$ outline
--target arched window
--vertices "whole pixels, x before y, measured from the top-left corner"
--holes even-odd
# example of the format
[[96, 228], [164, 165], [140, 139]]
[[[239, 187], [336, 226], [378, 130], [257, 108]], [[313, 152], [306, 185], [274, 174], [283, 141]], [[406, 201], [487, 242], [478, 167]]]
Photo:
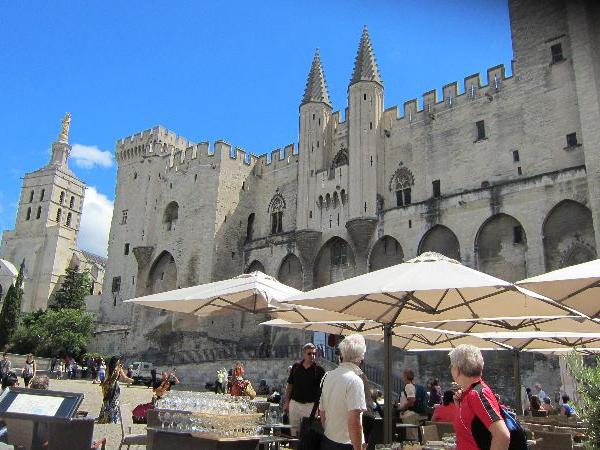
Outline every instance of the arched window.
[[34, 190], [31, 190], [30, 193], [29, 202], [31, 203], [33, 201], [34, 195]]
[[61, 191], [60, 198], [60, 204], [63, 204], [65, 197], [65, 192], [63, 191]]
[[56, 217], [56, 221], [59, 223], [60, 223], [62, 214], [62, 210], [59, 208], [57, 211]]
[[168, 232], [173, 230], [178, 218], [178, 203], [173, 201], [168, 204], [165, 210], [163, 218], [163, 222], [166, 223], [166, 228]]
[[247, 223], [246, 242], [247, 242], [251, 241], [253, 237], [254, 227], [255, 213], [251, 213], [248, 217]]
[[70, 198], [69, 208], [73, 209], [74, 207], [75, 202], [75, 198], [76, 197], [72, 196]]
[[404, 167], [399, 167], [393, 175], [390, 181], [389, 187], [390, 191], [394, 191], [396, 196], [396, 206], [400, 207], [410, 205], [411, 203], [411, 186], [414, 185], [414, 177], [410, 171]]
[[30, 206], [27, 210], [26, 216], [26, 220], [30, 220], [31, 216], [31, 208]]
[[37, 212], [36, 215], [36, 219], [40, 219], [42, 210], [41, 206], [38, 206]]
[[45, 193], [45, 189], [42, 189], [41, 193], [40, 194], [40, 201], [43, 201], [44, 199]]
[[318, 200], [318, 207], [321, 208], [323, 207], [324, 199], [323, 201], [323, 196], [321, 195], [319, 195]]
[[338, 207], [339, 203], [339, 197], [337, 191], [333, 193], [333, 208], [336, 209]]
[[69, 226], [71, 226], [72, 213], [70, 211], [67, 215], [66, 221], [66, 225]]
[[348, 165], [349, 163], [348, 153], [347, 149], [343, 148], [341, 148], [335, 156], [333, 160], [331, 168], [334, 169], [341, 166]]
[[281, 194], [276, 194], [271, 200], [269, 204], [269, 210], [271, 217], [271, 234], [281, 233], [283, 230], [283, 213], [286, 207], [285, 200]]
[[334, 267], [339, 267], [347, 265], [347, 244], [344, 240], [340, 239], [336, 239], [332, 246], [331, 251], [331, 265]]

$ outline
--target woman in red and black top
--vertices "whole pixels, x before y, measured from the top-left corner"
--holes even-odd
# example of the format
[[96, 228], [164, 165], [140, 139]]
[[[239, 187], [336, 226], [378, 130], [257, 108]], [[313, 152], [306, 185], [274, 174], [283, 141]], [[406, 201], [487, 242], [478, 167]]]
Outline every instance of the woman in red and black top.
[[454, 424], [456, 434], [457, 450], [507, 450], [510, 443], [510, 434], [504, 422], [498, 402], [491, 388], [481, 380], [484, 363], [482, 355], [478, 348], [468, 345], [461, 345], [450, 352], [451, 368], [451, 373], [454, 380], [462, 389], [454, 396], [458, 407], [458, 412]]

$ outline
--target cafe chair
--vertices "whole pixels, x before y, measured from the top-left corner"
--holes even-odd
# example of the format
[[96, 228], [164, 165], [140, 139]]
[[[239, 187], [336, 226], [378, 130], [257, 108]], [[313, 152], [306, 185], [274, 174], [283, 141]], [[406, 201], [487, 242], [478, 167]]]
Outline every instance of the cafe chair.
[[426, 443], [432, 441], [438, 441], [440, 440], [440, 436], [438, 432], [438, 429], [436, 425], [423, 425], [425, 426], [421, 426], [421, 435], [422, 443]]
[[[147, 433], [139, 434], [133, 434], [132, 431], [133, 421], [131, 408], [128, 407], [128, 405], [119, 405], [119, 412], [122, 435], [121, 441], [119, 446], [119, 450], [123, 449], [123, 446], [127, 446], [127, 449], [129, 450], [131, 445], [146, 446], [147, 444]], [[126, 414], [123, 416], [123, 409], [125, 409]], [[125, 433], [126, 428], [129, 432]]]
[[[49, 424], [48, 435], [48, 450], [63, 450], [67, 448], [70, 450], [89, 450], [93, 448], [105, 448], [105, 440], [103, 446], [99, 446], [93, 447], [97, 444], [92, 442], [94, 429], [94, 418], [86, 419], [75, 419], [62, 423], [53, 423]], [[100, 445], [103, 445], [101, 440]]]
[[7, 438], [6, 442], [16, 448], [20, 447], [29, 448], [31, 447], [33, 440], [34, 426], [34, 422], [30, 420], [11, 418], [5, 418], [4, 420], [6, 424], [7, 432]]
[[574, 444], [572, 435], [567, 433], [545, 432], [537, 431], [534, 433], [536, 442], [535, 450], [572, 450]]

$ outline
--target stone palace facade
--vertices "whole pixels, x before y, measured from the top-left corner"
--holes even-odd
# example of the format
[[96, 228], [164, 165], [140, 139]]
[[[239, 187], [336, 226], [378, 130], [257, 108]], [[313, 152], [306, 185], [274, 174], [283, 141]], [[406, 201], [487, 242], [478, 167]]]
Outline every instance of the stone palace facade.
[[363, 31], [348, 89], [348, 104], [337, 112], [330, 101], [319, 53], [315, 54], [300, 107], [299, 143], [260, 157], [223, 142], [193, 142], [159, 126], [116, 141], [118, 168], [115, 202], [100, 315], [107, 332], [97, 345], [107, 350], [124, 341], [132, 355], [160, 349], [201, 351], [223, 344], [254, 345], [267, 336], [273, 345], [301, 342], [299, 337], [280, 332], [275, 338], [256, 325], [264, 318], [239, 314], [207, 319], [198, 319], [127, 305], [124, 299], [226, 278], [258, 269], [294, 287], [306, 290], [401, 262], [425, 251], [436, 251], [483, 271], [511, 281], [596, 258], [600, 233], [600, 3], [581, 0], [509, 0], [514, 58], [511, 77], [502, 65], [466, 77], [463, 82], [449, 82], [439, 92], [434, 89], [399, 106], [384, 106], [384, 86], [367, 29]]

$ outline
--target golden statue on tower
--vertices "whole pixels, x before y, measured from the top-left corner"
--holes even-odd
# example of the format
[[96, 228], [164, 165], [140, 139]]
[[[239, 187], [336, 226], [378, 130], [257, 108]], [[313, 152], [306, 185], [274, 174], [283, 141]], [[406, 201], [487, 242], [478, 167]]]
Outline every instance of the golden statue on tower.
[[69, 129], [71, 120], [71, 116], [69, 112], [67, 112], [61, 124], [61, 131], [58, 138], [59, 142], [66, 143], [68, 143]]

